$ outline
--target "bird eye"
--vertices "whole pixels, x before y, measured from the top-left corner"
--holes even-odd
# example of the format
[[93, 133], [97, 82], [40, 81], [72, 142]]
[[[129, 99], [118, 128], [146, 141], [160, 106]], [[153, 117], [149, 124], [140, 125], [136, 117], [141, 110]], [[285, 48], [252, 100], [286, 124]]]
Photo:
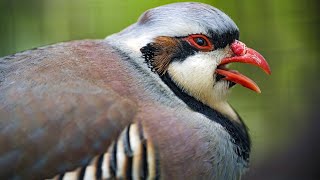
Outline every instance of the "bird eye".
[[195, 34], [193, 35], [189, 35], [186, 39], [190, 44], [199, 50], [204, 51], [210, 51], [214, 49], [212, 44], [206, 36], [201, 34]]
[[194, 41], [200, 46], [206, 46], [207, 44], [206, 40], [201, 37], [196, 37], [198, 38], [194, 38]]

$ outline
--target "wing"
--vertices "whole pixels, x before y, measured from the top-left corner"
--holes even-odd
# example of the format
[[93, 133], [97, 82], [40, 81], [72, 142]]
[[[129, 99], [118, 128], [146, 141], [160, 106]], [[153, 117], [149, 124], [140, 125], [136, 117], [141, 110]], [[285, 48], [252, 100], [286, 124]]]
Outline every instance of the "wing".
[[109, 47], [101, 41], [77, 41], [69, 43], [64, 43], [24, 52], [0, 59], [0, 159], [1, 179], [21, 178], [25, 179], [46, 178], [84, 164], [87, 164], [94, 155], [104, 152], [111, 143], [129, 123], [133, 122], [138, 108], [135, 102], [125, 95], [127, 90], [124, 84], [130, 84], [123, 64], [119, 61], [120, 57]]

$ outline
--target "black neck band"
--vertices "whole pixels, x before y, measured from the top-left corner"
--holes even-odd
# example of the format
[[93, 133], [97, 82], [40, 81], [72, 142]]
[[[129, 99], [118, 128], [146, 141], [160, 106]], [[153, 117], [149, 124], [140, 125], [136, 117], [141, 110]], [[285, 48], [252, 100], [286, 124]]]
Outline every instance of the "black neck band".
[[223, 126], [230, 135], [232, 137], [232, 141], [236, 146], [235, 152], [241, 157], [245, 160], [247, 161], [249, 160], [250, 146], [251, 145], [249, 136], [247, 132], [246, 128], [244, 124], [240, 124], [236, 122], [230, 120], [217, 111], [204, 104], [181, 90], [172, 80], [168, 74], [166, 73], [165, 75], [161, 76], [161, 78], [175, 94], [177, 96], [187, 104], [191, 109], [200, 113], [204, 115], [211, 120]]

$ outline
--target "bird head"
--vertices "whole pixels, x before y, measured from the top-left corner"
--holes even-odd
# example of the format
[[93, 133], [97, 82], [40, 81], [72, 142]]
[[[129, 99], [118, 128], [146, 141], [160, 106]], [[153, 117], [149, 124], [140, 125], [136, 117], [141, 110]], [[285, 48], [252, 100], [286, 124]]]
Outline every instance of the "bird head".
[[161, 77], [168, 77], [184, 92], [207, 105], [214, 107], [217, 103], [225, 101], [230, 88], [236, 84], [239, 84], [256, 92], [260, 93], [259, 87], [250, 79], [237, 71], [228, 69], [228, 65], [235, 62], [251, 64], [259, 67], [269, 75], [271, 72], [269, 66], [264, 57], [254, 50], [249, 48], [239, 40], [239, 30], [236, 24], [223, 12], [211, 6], [200, 3], [175, 3], [148, 10], [142, 14], [137, 22], [121, 32], [107, 38], [110, 42], [134, 59], [142, 60], [155, 72]]

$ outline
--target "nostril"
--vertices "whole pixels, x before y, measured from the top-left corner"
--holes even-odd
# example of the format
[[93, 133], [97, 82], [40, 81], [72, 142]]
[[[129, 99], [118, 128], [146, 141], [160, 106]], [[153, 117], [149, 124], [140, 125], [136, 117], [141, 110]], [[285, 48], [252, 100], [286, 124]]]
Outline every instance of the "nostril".
[[234, 54], [238, 56], [241, 56], [246, 54], [247, 50], [246, 45], [240, 41], [236, 40], [234, 40], [236, 41], [231, 44], [231, 48]]

